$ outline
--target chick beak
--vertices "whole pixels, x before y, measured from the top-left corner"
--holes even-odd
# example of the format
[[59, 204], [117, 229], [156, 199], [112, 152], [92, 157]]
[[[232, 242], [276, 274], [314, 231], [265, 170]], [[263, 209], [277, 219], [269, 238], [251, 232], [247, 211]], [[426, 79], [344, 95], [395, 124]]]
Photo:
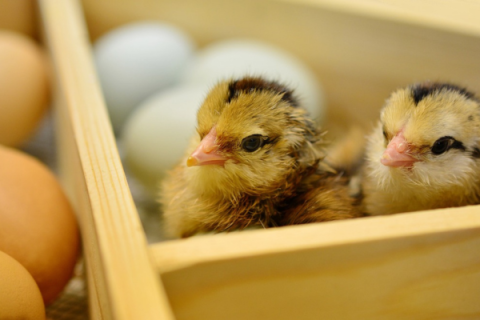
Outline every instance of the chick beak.
[[414, 163], [419, 160], [409, 155], [409, 145], [404, 136], [402, 130], [390, 141], [385, 151], [384, 152], [380, 161], [383, 165], [391, 167], [412, 167]]
[[227, 158], [223, 156], [218, 153], [219, 149], [218, 145], [214, 144], [217, 136], [215, 127], [213, 127], [207, 135], [203, 139], [195, 150], [190, 156], [187, 160], [187, 166], [189, 167], [193, 166], [210, 165], [219, 165], [223, 166]]

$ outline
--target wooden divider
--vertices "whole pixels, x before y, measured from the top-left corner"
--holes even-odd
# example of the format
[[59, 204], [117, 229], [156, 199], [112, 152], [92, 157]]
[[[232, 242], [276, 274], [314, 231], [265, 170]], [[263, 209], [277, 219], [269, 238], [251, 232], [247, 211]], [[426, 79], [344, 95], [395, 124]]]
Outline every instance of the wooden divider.
[[384, 319], [480, 319], [480, 212], [477, 206], [459, 208], [316, 224], [200, 237], [155, 244], [151, 250], [177, 319], [199, 320], [206, 319], [212, 320], [269, 319], [281, 320], [300, 319], [304, 320], [325, 319], [331, 320]]
[[125, 320], [162, 319], [174, 319], [160, 281], [152, 266], [148, 252], [146, 239], [130, 193], [120, 160], [95, 71], [92, 62], [89, 42], [80, 5], [76, 0], [39, 0], [46, 41], [51, 54], [55, 72], [56, 89], [57, 135], [59, 139], [59, 159], [63, 181], [79, 217], [82, 233], [84, 253], [86, 259], [92, 319], [121, 319]]

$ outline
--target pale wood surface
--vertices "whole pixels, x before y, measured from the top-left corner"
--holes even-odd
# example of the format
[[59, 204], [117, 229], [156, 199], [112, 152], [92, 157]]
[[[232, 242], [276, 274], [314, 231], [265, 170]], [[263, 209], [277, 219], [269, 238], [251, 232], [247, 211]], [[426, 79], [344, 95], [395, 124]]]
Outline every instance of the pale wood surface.
[[267, 229], [199, 236], [190, 238], [158, 243], [150, 245], [150, 249], [156, 269], [161, 273], [196, 265], [203, 262], [224, 260], [238, 257], [255, 256], [321, 247], [344, 245], [355, 243], [379, 241], [398, 238], [404, 239], [421, 235], [429, 235], [470, 229], [480, 231], [480, 206], [469, 206], [458, 208], [442, 209], [413, 213], [363, 218], [359, 219]]
[[448, 32], [456, 32], [464, 34], [480, 35], [480, 19], [478, 19], [480, 11], [480, 1], [476, 0], [445, 0], [443, 1], [433, 0], [364, 0], [360, 1], [354, 0], [277, 0], [297, 4], [303, 3], [311, 5], [313, 7], [323, 6], [336, 10], [369, 17], [376, 19], [396, 21], [403, 23], [407, 23], [444, 30]]
[[91, 59], [88, 39], [81, 15], [81, 9], [75, 0], [58, 1], [54, 0], [43, 0], [39, 2], [48, 46], [55, 69], [55, 77], [57, 88], [55, 105], [57, 113], [59, 162], [64, 184], [79, 216], [90, 288], [92, 319], [174, 319], [158, 276], [153, 270], [147, 250], [147, 243], [127, 185]]
[[480, 212], [478, 207], [462, 208], [328, 223], [194, 238], [153, 245], [151, 249], [175, 313], [178, 319], [327, 319], [331, 320], [368, 319], [480, 319], [480, 254]]
[[[476, 1], [403, 1], [311, 0], [287, 0], [283, 1], [255, 0], [230, 1], [216, 0], [161, 0], [116, 1], [112, 0], [82, 0], [93, 41], [109, 30], [129, 22], [145, 20], [159, 20], [177, 25], [193, 37], [200, 47], [219, 40], [235, 37], [252, 37], [278, 46], [302, 59], [317, 74], [325, 89], [328, 106], [328, 119], [324, 126], [334, 135], [353, 123], [368, 129], [378, 117], [379, 111], [385, 100], [395, 88], [419, 81], [437, 80], [454, 82], [480, 93], [480, 65], [477, 60], [480, 55], [480, 19], [476, 19]], [[464, 19], [461, 13], [469, 13]]]

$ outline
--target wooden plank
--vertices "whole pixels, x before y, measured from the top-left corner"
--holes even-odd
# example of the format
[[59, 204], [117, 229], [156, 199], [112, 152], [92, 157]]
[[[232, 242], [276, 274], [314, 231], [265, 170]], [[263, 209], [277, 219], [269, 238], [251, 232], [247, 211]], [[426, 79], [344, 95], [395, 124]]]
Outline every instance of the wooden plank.
[[158, 271], [162, 273], [177, 269], [191, 266], [203, 262], [216, 261], [240, 257], [255, 256], [322, 247], [331, 247], [361, 242], [370, 242], [401, 238], [408, 238], [423, 235], [441, 234], [446, 232], [466, 230], [478, 230], [480, 226], [480, 206], [466, 206], [468, 207], [452, 208], [385, 216], [370, 217], [352, 220], [336, 221], [325, 223], [303, 225], [248, 231], [217, 234], [213, 236], [198, 236], [190, 238], [157, 243], [150, 245], [150, 249], [154, 263]]
[[85, 265], [87, 277], [86, 276], [87, 284], [87, 288], [89, 311], [89, 320], [100, 320], [106, 318], [102, 314], [102, 309], [100, 306], [100, 301], [98, 293], [98, 287], [97, 289], [98, 284], [95, 280], [94, 277], [89, 275], [91, 268], [89, 263], [85, 261]]
[[126, 181], [105, 107], [91, 59], [90, 48], [80, 6], [75, 0], [39, 0], [46, 41], [53, 61], [57, 89], [55, 106], [57, 114], [60, 166], [64, 184], [79, 216], [90, 287], [92, 315], [95, 319], [173, 319], [173, 315], [159, 279], [152, 266], [147, 249], [147, 243]]
[[[71, 201], [73, 206], [76, 210], [79, 221], [82, 225], [94, 223], [90, 220], [87, 223], [88, 215], [82, 213], [91, 211], [89, 197], [80, 163], [79, 156], [71, 122], [62, 119], [68, 119], [70, 115], [67, 106], [67, 102], [60, 85], [57, 83], [55, 93], [55, 124], [56, 132], [61, 133], [56, 135], [58, 166], [58, 171], [61, 176], [61, 182]], [[89, 310], [89, 316], [91, 320], [109, 319], [113, 316], [109, 313], [109, 303], [107, 299], [99, 297], [105, 297], [108, 293], [102, 274], [98, 272], [99, 268], [92, 267], [96, 264], [89, 258], [84, 261], [86, 273], [87, 287]], [[95, 232], [90, 228], [82, 226], [81, 231], [83, 243], [83, 256], [88, 257], [99, 256], [100, 254], [96, 245], [97, 241]], [[106, 309], [107, 314], [101, 312]]]
[[151, 249], [177, 319], [332, 319], [480, 319], [480, 253], [480, 212], [478, 206], [470, 207], [326, 223], [194, 238], [152, 245]]
[[401, 23], [407, 23], [444, 30], [448, 32], [457, 32], [461, 34], [471, 34], [476, 36], [480, 35], [480, 21], [477, 16], [480, 11], [480, 1], [464, 1], [460, 2], [452, 0], [447, 1], [425, 0], [420, 1], [416, 0], [364, 0], [360, 1], [356, 0], [274, 0], [277, 1], [289, 2], [296, 5], [303, 4], [308, 4], [314, 8], [320, 6], [326, 7], [343, 12], [349, 12], [356, 15], [362, 15], [374, 19], [397, 21]]

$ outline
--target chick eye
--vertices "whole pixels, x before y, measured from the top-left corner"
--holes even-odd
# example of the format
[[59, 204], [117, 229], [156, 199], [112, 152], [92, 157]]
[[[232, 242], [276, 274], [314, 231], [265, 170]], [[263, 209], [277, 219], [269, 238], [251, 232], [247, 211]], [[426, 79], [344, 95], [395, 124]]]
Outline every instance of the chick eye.
[[385, 132], [384, 128], [382, 132], [385, 139], [386, 140], [388, 140], [388, 137], [386, 131]]
[[250, 152], [256, 151], [264, 145], [265, 141], [264, 137], [260, 135], [252, 135], [247, 137], [242, 140], [241, 146], [245, 151]]
[[431, 150], [433, 154], [438, 155], [443, 153], [449, 150], [452, 144], [453, 140], [451, 137], [442, 137], [437, 140], [432, 147]]

